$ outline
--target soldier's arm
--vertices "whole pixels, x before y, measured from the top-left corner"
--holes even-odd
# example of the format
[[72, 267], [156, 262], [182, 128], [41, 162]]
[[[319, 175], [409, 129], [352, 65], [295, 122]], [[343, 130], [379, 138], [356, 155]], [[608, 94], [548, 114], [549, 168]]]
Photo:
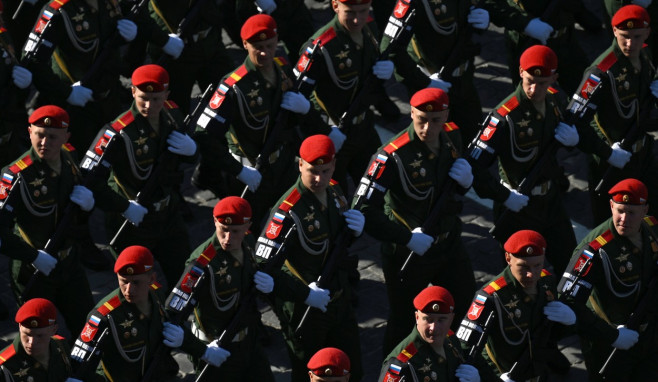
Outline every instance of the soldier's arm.
[[111, 337], [109, 324], [107, 316], [102, 315], [96, 308], [88, 315], [87, 322], [75, 341], [71, 350], [71, 364], [73, 369], [73, 373], [72, 377], [81, 380], [95, 380], [96, 370], [102, 357], [105, 346], [113, 341], [108, 339]]
[[[133, 43], [140, 41], [144, 44], [148, 42], [160, 47], [164, 46], [167, 42], [169, 38], [168, 33], [159, 26], [154, 19], [150, 17], [148, 7], [142, 7], [138, 13], [132, 19], [138, 28], [136, 37]], [[133, 6], [140, 2], [138, 0], [126, 1], [120, 3], [123, 13], [128, 14]]]
[[510, 191], [499, 182], [497, 178], [491, 172], [491, 167], [495, 162], [499, 154], [499, 148], [505, 144], [505, 138], [509, 133], [506, 119], [493, 111], [484, 121], [483, 128], [478, 134], [467, 155], [472, 165], [472, 169], [474, 177], [473, 188], [480, 197], [487, 198], [500, 202], [504, 202], [509, 197]]
[[[495, 310], [494, 296], [488, 294], [481, 290], [476, 293], [467, 313], [463, 318], [455, 335], [460, 340], [462, 349], [464, 349], [465, 357], [468, 359], [471, 352], [475, 352], [474, 356], [474, 365], [478, 368], [481, 377], [483, 381], [498, 381], [498, 371], [494, 364], [483, 357], [485, 353], [484, 346], [492, 332], [498, 330], [499, 318]], [[492, 315], [491, 319], [487, 322], [490, 314]]]
[[[4, 204], [0, 208], [0, 253], [1, 253], [13, 259], [30, 263], [34, 261], [38, 255], [38, 251], [23, 240], [23, 238], [16, 233], [14, 229], [15, 225], [15, 219], [14, 210], [19, 203], [23, 203], [21, 196], [21, 186], [17, 183], [25, 181], [21, 178], [4, 168], [2, 180], [0, 180], [0, 201]], [[15, 193], [11, 195], [11, 207], [7, 201], [10, 193]]]
[[516, 31], [522, 33], [533, 17], [529, 15], [524, 11], [512, 5], [511, 1], [499, 0], [482, 0], [482, 8], [486, 9], [489, 13], [491, 22], [500, 27]]
[[[593, 125], [595, 122], [593, 120], [598, 106], [597, 105], [602, 97], [611, 97], [609, 90], [610, 84], [605, 73], [595, 67], [586, 70], [576, 93], [573, 95], [567, 109], [579, 115], [576, 124], [579, 136], [579, 142], [577, 146], [583, 153], [595, 154], [601, 158], [607, 159], [611, 155], [612, 151], [610, 145], [598, 136]], [[591, 91], [601, 80], [603, 83], [592, 95]], [[589, 99], [588, 106], [584, 106]]]

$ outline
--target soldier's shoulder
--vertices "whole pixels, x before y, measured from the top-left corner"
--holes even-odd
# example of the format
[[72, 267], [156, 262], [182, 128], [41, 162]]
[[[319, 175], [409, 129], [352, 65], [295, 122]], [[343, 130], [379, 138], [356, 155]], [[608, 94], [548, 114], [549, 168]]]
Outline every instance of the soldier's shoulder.
[[52, 0], [45, 5], [44, 9], [47, 10], [52, 10], [57, 11], [61, 9], [62, 8], [67, 8], [73, 6], [72, 2], [69, 0]]
[[591, 72], [598, 71], [605, 72], [611, 68], [617, 61], [617, 56], [615, 53], [613, 48], [611, 47], [599, 55], [594, 61], [592, 65], [588, 68], [587, 72]]
[[95, 310], [97, 313], [104, 317], [106, 316], [116, 309], [121, 306], [120, 290], [116, 289], [104, 298], [96, 305]]
[[410, 142], [410, 133], [409, 129], [405, 129], [390, 141], [386, 144], [382, 146], [382, 150], [387, 154], [391, 154], [406, 145]]
[[331, 44], [336, 41], [337, 34], [336, 29], [333, 24], [333, 22], [330, 22], [320, 29], [313, 35], [311, 39], [313, 44], [320, 42], [321, 45], [324, 46], [328, 44], [332, 45]]
[[135, 121], [135, 117], [131, 109], [119, 115], [115, 120], [110, 123], [110, 125], [117, 133]]
[[519, 100], [515, 93], [510, 95], [503, 101], [502, 101], [496, 109], [496, 113], [501, 117], [505, 117], [509, 114], [515, 110], [517, 110], [520, 104]]
[[504, 275], [501, 274], [484, 286], [481, 290], [484, 294], [488, 295], [492, 295], [495, 292], [502, 290], [508, 286], [508, 283], [504, 276]]
[[16, 350], [14, 347], [13, 343], [12, 343], [1, 351], [0, 352], [0, 365], [6, 365], [12, 359], [16, 356]]

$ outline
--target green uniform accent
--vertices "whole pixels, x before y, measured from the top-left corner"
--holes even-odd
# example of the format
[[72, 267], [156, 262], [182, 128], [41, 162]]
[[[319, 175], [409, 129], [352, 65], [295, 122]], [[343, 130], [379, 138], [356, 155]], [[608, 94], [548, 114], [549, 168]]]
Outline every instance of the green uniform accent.
[[[16, 336], [11, 345], [0, 351], [0, 381], [7, 382], [62, 382], [71, 376], [71, 365], [69, 356], [70, 350], [68, 344], [64, 338], [57, 336], [51, 337], [49, 347], [49, 358], [47, 368], [45, 368], [35, 359], [26, 353], [21, 343], [20, 336]], [[6, 355], [12, 355], [7, 358]]]

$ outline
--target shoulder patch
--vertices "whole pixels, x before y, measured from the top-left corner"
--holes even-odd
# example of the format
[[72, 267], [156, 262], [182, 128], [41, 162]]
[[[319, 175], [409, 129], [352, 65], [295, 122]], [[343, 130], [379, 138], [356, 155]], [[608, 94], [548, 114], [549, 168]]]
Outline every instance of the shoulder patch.
[[652, 216], [646, 216], [645, 215], [644, 220], [649, 226], [653, 226], [657, 224], [658, 224], [658, 219]]
[[107, 301], [97, 309], [100, 314], [104, 316], [105, 316], [110, 312], [116, 308], [121, 305], [121, 302], [118, 295], [116, 295]]
[[240, 80], [246, 75], [248, 71], [245, 65], [242, 65], [238, 68], [226, 78], [223, 82], [229, 87], [233, 86], [236, 83]]
[[134, 117], [131, 111], [128, 111], [114, 121], [111, 125], [111, 126], [114, 130], [118, 132], [120, 131], [125, 127], [134, 121]]
[[165, 100], [165, 107], [168, 109], [177, 109], [178, 107], [178, 106], [175, 102], [171, 100], [167, 100], [166, 102]]
[[196, 261], [202, 266], [205, 267], [216, 255], [216, 251], [214, 247], [211, 242], [208, 246], [199, 256]]
[[153, 290], [157, 290], [161, 288], [162, 286], [161, 284], [156, 281], [157, 282], [155, 282], [150, 285], [150, 289]]
[[559, 93], [559, 90], [553, 87], [548, 86], [550, 87], [547, 89], [550, 94], [554, 94]]
[[457, 124], [453, 122], [446, 122], [443, 127], [444, 131], [449, 132], [457, 130], [459, 130], [459, 128]]
[[410, 142], [409, 132], [404, 131], [406, 132], [400, 136], [388, 144], [388, 145], [384, 147], [384, 151], [388, 154], [390, 154], [398, 149], [403, 146]]
[[287, 60], [283, 57], [274, 57], [274, 60], [279, 67], [282, 67], [288, 64]]
[[76, 151], [73, 145], [69, 143], [66, 143], [62, 145], [62, 149], [68, 152]]
[[284, 211], [284, 212], [288, 212], [294, 205], [300, 199], [301, 195], [297, 189], [295, 187], [281, 204], [278, 208]]
[[56, 335], [52, 336], [53, 339], [60, 340], [64, 340], [66, 339], [62, 336], [55, 334]]
[[610, 69], [610, 67], [616, 63], [617, 59], [616, 55], [611, 51], [597, 66], [597, 68], [604, 72], [605, 72]]
[[600, 235], [591, 242], [589, 244], [592, 249], [596, 251], [609, 242], [615, 237], [609, 229], [602, 234]]
[[410, 359], [417, 353], [417, 349], [416, 348], [412, 341], [411, 343], [404, 348], [397, 356], [396, 358], [402, 362], [405, 363]]
[[518, 107], [519, 103], [518, 99], [514, 96], [511, 98], [500, 107], [496, 110], [502, 117], [504, 117], [517, 107]]
[[10, 344], [5, 350], [0, 353], [0, 365], [1, 365], [16, 354], [16, 351], [13, 345], [14, 344]]
[[506, 286], [507, 285], [506, 281], [502, 275], [501, 277], [500, 277], [494, 281], [491, 282], [482, 290], [486, 293], [490, 295]]
[[551, 274], [550, 272], [545, 269], [542, 269], [541, 274], [540, 272], [540, 277], [550, 276]]
[[326, 43], [330, 41], [334, 38], [336, 37], [336, 33], [333, 27], [330, 27], [313, 41], [313, 44], [315, 44], [319, 41], [321, 42], [321, 46], [325, 45]]
[[332, 186], [338, 185], [338, 181], [334, 180], [335, 179], [330, 179], [329, 185]]
[[21, 171], [28, 167], [33, 163], [29, 155], [30, 154], [27, 154], [21, 159], [17, 161], [9, 167], [9, 169], [13, 174], [17, 174]]
[[48, 6], [51, 8], [55, 10], [57, 10], [67, 3], [68, 3], [69, 0], [55, 0], [48, 4]]

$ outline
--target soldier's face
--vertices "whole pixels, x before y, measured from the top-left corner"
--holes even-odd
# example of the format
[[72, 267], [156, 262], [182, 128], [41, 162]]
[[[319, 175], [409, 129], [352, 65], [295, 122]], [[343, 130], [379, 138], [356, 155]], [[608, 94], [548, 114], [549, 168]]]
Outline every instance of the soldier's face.
[[326, 376], [318, 376], [309, 371], [308, 373], [309, 373], [310, 382], [348, 382], [349, 380], [350, 375], [349, 374], [345, 376], [336, 376], [332, 377]]
[[648, 212], [648, 205], [630, 205], [618, 203], [610, 200], [610, 204], [612, 212], [612, 220], [615, 228], [618, 234], [626, 237], [636, 235], [640, 230], [642, 221], [644, 217]]
[[429, 344], [442, 344], [449, 330], [454, 318], [454, 313], [440, 314], [437, 313], [427, 314], [417, 310], [415, 313], [416, 325], [417, 329], [423, 340]]
[[525, 94], [531, 102], [542, 102], [545, 100], [548, 89], [552, 83], [556, 81], [558, 76], [557, 74], [545, 77], [535, 76], [520, 68], [520, 76], [522, 80], [522, 87]]
[[365, 25], [366, 25], [369, 14], [370, 2], [363, 4], [350, 5], [342, 3], [336, 0], [332, 0], [332, 4], [334, 11], [337, 15], [339, 23], [351, 33], [360, 32]]
[[545, 255], [528, 257], [524, 258], [512, 256], [512, 255], [506, 252], [505, 257], [511, 272], [515, 279], [525, 288], [533, 288], [536, 286], [537, 282], [541, 276], [541, 272], [544, 266]]
[[328, 186], [335, 169], [335, 159], [326, 164], [320, 165], [313, 165], [301, 159], [299, 159], [299, 165], [300, 177], [303, 185], [313, 193], [323, 192]]
[[19, 325], [19, 330], [21, 343], [26, 353], [33, 357], [40, 357], [46, 355], [49, 350], [49, 346], [50, 338], [57, 332], [57, 324], [42, 328], [29, 328]]
[[650, 34], [650, 28], [645, 28], [625, 30], [621, 30], [613, 27], [614, 36], [620, 49], [625, 56], [631, 58], [635, 58], [639, 57], [640, 52], [644, 43]]
[[151, 286], [156, 280], [156, 276], [155, 272], [151, 271], [146, 273], [138, 275], [123, 275], [117, 274], [120, 290], [127, 302], [135, 304], [141, 304], [148, 301], [148, 294]]
[[59, 158], [61, 146], [68, 141], [70, 134], [66, 129], [54, 128], [45, 128], [32, 125], [27, 129], [29, 129], [31, 145], [39, 158], [48, 161], [55, 160]]
[[240, 225], [226, 225], [221, 223], [216, 219], [214, 219], [216, 231], [216, 235], [223, 250], [228, 251], [241, 248], [241, 244], [251, 224], [252, 223], [248, 223]]
[[437, 112], [427, 112], [411, 107], [411, 117], [413, 121], [414, 131], [421, 141], [426, 143], [431, 146], [436, 146], [438, 143], [440, 133], [444, 124], [448, 121], [449, 110], [445, 110]]
[[257, 42], [253, 42], [243, 41], [243, 47], [247, 50], [250, 61], [258, 68], [268, 68], [273, 65], [273, 61], [278, 43], [278, 37], [274, 37], [269, 39]]
[[134, 86], [132, 86], [132, 94], [136, 104], [139, 114], [146, 118], [152, 118], [157, 117], [164, 106], [164, 104], [169, 95], [169, 91], [155, 92], [145, 92]]

